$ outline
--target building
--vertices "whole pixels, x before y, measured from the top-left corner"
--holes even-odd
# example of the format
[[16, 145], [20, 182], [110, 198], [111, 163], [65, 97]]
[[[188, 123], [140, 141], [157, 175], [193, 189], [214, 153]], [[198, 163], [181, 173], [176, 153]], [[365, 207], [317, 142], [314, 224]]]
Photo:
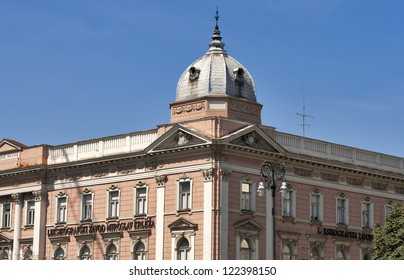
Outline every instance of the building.
[[[257, 101], [254, 82], [247, 69], [225, 51], [219, 29], [217, 16], [213, 36], [206, 54], [187, 67], [179, 79], [175, 101], [170, 105], [171, 119], [169, 123], [159, 125], [154, 129], [56, 146], [41, 145], [28, 147], [16, 141], [4, 139], [0, 142], [0, 259], [113, 259], [188, 260], [248, 259], [370, 259], [372, 252], [372, 228], [375, 221], [382, 221], [392, 203], [404, 204], [404, 159], [378, 153], [284, 133], [261, 123], [261, 105]], [[256, 195], [263, 177], [260, 168], [264, 161], [285, 163], [286, 169], [285, 179], [287, 184], [284, 196], [267, 190], [263, 198]]]

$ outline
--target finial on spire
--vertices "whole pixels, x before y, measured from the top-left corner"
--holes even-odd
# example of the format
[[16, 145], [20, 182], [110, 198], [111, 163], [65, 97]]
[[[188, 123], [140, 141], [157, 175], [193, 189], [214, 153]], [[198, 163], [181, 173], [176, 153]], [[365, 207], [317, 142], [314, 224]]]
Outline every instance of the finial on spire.
[[218, 21], [219, 19], [219, 15], [218, 6], [217, 4], [216, 11], [216, 17], [215, 15], [216, 23], [215, 30], [219, 30]]
[[216, 8], [216, 13], [215, 17], [216, 23], [212, 38], [212, 42], [209, 45], [211, 49], [214, 48], [218, 48], [222, 50], [223, 52], [224, 43], [221, 42], [222, 37], [220, 35], [221, 31], [220, 33], [218, 22], [219, 20], [219, 16], [218, 5]]

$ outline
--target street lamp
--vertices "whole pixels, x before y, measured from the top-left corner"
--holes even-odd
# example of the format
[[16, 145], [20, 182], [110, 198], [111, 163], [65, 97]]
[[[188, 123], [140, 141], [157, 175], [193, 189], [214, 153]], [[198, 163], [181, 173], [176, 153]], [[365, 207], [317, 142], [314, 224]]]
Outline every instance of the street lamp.
[[[260, 173], [261, 177], [261, 180], [259, 184], [257, 192], [260, 197], [264, 196], [265, 191], [272, 190], [272, 196], [275, 197], [275, 191], [278, 190], [276, 185], [276, 181], [282, 181], [286, 172], [286, 168], [284, 162], [278, 162], [273, 165], [268, 161], [264, 161], [261, 165]], [[287, 190], [287, 183], [283, 181], [279, 190], [283, 197]]]
[[[286, 168], [284, 162], [277, 162], [274, 164], [272, 164], [268, 161], [264, 161], [261, 165], [260, 173], [261, 179], [257, 190], [258, 196], [263, 197], [266, 191], [271, 191], [272, 197], [272, 215], [269, 216], [268, 233], [268, 237], [272, 235], [272, 253], [270, 249], [271, 256], [270, 254], [269, 256], [270, 259], [275, 259], [275, 195], [276, 191], [280, 191], [283, 198], [288, 189], [287, 184], [283, 179], [286, 172]], [[276, 184], [277, 181], [282, 181], [281, 187], [279, 189]], [[267, 212], [269, 209], [267, 207]], [[272, 223], [272, 227], [270, 226]]]

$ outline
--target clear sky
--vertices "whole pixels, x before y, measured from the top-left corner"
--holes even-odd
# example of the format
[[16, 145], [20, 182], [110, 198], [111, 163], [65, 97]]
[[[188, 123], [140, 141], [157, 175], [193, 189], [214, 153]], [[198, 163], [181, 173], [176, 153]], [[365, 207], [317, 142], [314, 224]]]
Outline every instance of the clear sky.
[[207, 51], [214, 27], [216, 6], [219, 5], [219, 25], [227, 52], [246, 67], [255, 80], [258, 102], [264, 105], [262, 115], [263, 124], [276, 127], [278, 131], [302, 135], [302, 118], [296, 113], [302, 113], [302, 101], [305, 100], [307, 118], [306, 137], [404, 157], [404, 0], [219, 0], [203, 1], [167, 0], [26, 0], [11, 1], [0, 0], [0, 139], [9, 138], [30, 146], [41, 144], [56, 145], [155, 128], [159, 124], [169, 123], [170, 115], [169, 104], [175, 100], [177, 81], [184, 70]]

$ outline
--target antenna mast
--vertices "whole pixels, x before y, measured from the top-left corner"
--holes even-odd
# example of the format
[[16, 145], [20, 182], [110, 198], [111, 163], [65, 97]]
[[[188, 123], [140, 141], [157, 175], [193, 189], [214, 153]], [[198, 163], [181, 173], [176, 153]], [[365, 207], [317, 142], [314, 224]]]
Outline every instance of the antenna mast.
[[305, 137], [305, 129], [306, 127], [310, 127], [310, 124], [306, 123], [306, 118], [311, 117], [309, 118], [313, 118], [315, 117], [307, 114], [306, 113], [305, 99], [303, 97], [302, 108], [302, 113], [295, 113], [298, 115], [302, 117], [302, 124], [301, 124], [303, 132], [303, 137]]

